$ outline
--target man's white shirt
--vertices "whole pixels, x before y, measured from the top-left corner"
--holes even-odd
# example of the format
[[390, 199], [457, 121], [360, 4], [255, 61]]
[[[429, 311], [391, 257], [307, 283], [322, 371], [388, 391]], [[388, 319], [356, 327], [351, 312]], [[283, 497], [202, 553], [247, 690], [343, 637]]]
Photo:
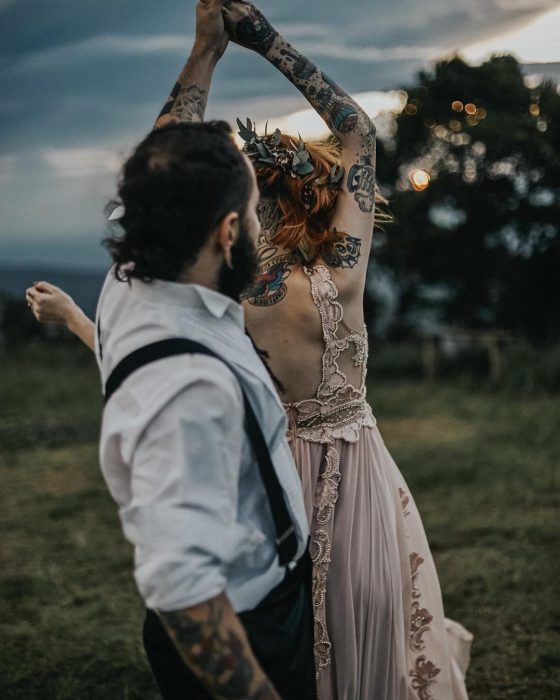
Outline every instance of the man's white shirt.
[[284, 411], [268, 373], [244, 331], [243, 307], [225, 296], [201, 286], [167, 282], [118, 282], [112, 270], [107, 276], [98, 305], [96, 349], [103, 385], [118, 363], [131, 352], [150, 343], [172, 337], [183, 337], [202, 343], [228, 361], [229, 367], [219, 360], [203, 355], [184, 355], [161, 359], [135, 371], [107, 403], [103, 418], [100, 443], [101, 469], [118, 507], [124, 533], [135, 549], [135, 577], [140, 592], [148, 608], [166, 611], [188, 608], [225, 592], [237, 613], [254, 608], [283, 577], [286, 570], [279, 565], [275, 542], [276, 537], [269, 504], [248, 437], [244, 431], [243, 386], [263, 431], [297, 534], [299, 559], [307, 546], [308, 530], [300, 482], [285, 435], [287, 426]]

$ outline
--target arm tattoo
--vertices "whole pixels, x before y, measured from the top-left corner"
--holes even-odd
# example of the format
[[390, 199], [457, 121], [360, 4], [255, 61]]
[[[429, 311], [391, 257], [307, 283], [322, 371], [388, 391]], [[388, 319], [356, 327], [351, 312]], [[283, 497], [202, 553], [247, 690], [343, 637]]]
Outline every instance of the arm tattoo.
[[324, 247], [322, 251], [322, 256], [325, 262], [332, 268], [345, 268], [352, 269], [358, 262], [360, 257], [361, 243], [361, 239], [346, 234], [342, 239], [331, 243]]
[[239, 20], [233, 28], [233, 36], [238, 43], [247, 48], [251, 49], [264, 56], [271, 48], [278, 34], [259, 9], [251, 4], [247, 4], [247, 15]]
[[370, 155], [362, 155], [357, 162], [350, 169], [348, 173], [347, 186], [349, 192], [354, 194], [354, 199], [358, 203], [360, 210], [366, 213], [372, 212], [374, 208], [375, 198], [375, 169]]
[[171, 110], [179, 92], [181, 88], [180, 82], [176, 82], [166, 102], [157, 118], [156, 123], [162, 117], [168, 114]]
[[331, 131], [343, 141], [349, 134], [358, 134], [363, 140], [364, 147], [369, 139], [374, 128], [370, 119], [354, 100], [335, 82], [316, 67], [314, 63], [280, 37], [279, 37], [267, 55], [268, 60], [290, 80], [302, 93], [323, 119]]
[[206, 615], [200, 619], [192, 617], [187, 610], [161, 613], [165, 626], [182, 656], [196, 675], [210, 692], [214, 696], [225, 699], [247, 698], [251, 700], [264, 700], [270, 697], [277, 697], [269, 681], [265, 681], [254, 693], [251, 688], [255, 681], [255, 669], [253, 660], [247, 656], [243, 641], [233, 628], [224, 625], [223, 604], [213, 599], [207, 605]]
[[156, 121], [154, 128], [157, 129], [172, 123], [187, 122], [203, 122], [208, 96], [208, 92], [196, 85], [192, 84], [184, 86], [177, 82]]
[[177, 117], [180, 122], [203, 122], [208, 95], [207, 91], [202, 89], [195, 85], [181, 88], [170, 111], [171, 115]]

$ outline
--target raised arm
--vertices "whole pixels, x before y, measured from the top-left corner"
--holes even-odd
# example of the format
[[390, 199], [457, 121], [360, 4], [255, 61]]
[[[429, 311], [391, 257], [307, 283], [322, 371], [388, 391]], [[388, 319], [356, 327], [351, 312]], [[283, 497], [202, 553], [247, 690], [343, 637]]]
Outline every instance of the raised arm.
[[[276, 67], [303, 95], [322, 118], [331, 132], [340, 142], [342, 149], [341, 164], [346, 171], [334, 214], [330, 222], [332, 227], [348, 233], [345, 244], [358, 253], [344, 260], [334, 252], [328, 263], [334, 268], [339, 268], [341, 275], [350, 282], [355, 291], [363, 292], [374, 222], [375, 188], [375, 152], [376, 148], [375, 127], [371, 119], [355, 100], [285, 39], [279, 33], [256, 6], [242, 0], [226, 0], [224, 10], [226, 28], [233, 41], [261, 55]], [[362, 274], [348, 274], [354, 268]]]
[[226, 49], [229, 39], [224, 27], [222, 12], [224, 0], [199, 0], [196, 7], [196, 36], [192, 51], [180, 75], [155, 123], [154, 128], [157, 129], [171, 123], [190, 122], [203, 122], [209, 91], [214, 70], [217, 63]]

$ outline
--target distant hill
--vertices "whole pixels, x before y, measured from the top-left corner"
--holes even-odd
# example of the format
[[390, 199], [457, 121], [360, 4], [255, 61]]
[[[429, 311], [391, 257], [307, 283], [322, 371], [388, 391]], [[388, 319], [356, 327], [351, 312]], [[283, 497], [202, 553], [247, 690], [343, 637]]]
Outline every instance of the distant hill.
[[35, 281], [45, 280], [63, 289], [72, 296], [78, 305], [91, 317], [95, 314], [95, 310], [99, 293], [106, 273], [102, 271], [56, 270], [37, 267], [13, 267], [0, 268], [0, 295], [8, 296], [14, 298], [24, 299], [25, 290]]
[[537, 74], [543, 75], [546, 79], [550, 79], [556, 82], [560, 82], [560, 62], [549, 62], [547, 63], [537, 63], [523, 64], [522, 67], [523, 71], [526, 75]]

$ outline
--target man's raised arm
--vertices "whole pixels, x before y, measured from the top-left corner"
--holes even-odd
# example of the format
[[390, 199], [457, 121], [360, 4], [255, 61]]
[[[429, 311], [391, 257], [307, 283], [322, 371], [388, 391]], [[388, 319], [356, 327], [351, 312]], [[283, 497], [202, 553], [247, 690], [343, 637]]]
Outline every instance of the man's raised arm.
[[224, 0], [199, 0], [196, 7], [196, 34], [195, 41], [191, 54], [155, 123], [154, 129], [158, 129], [171, 123], [190, 122], [203, 122], [211, 81], [216, 64], [223, 54], [227, 46], [229, 38], [224, 26], [222, 11]]

